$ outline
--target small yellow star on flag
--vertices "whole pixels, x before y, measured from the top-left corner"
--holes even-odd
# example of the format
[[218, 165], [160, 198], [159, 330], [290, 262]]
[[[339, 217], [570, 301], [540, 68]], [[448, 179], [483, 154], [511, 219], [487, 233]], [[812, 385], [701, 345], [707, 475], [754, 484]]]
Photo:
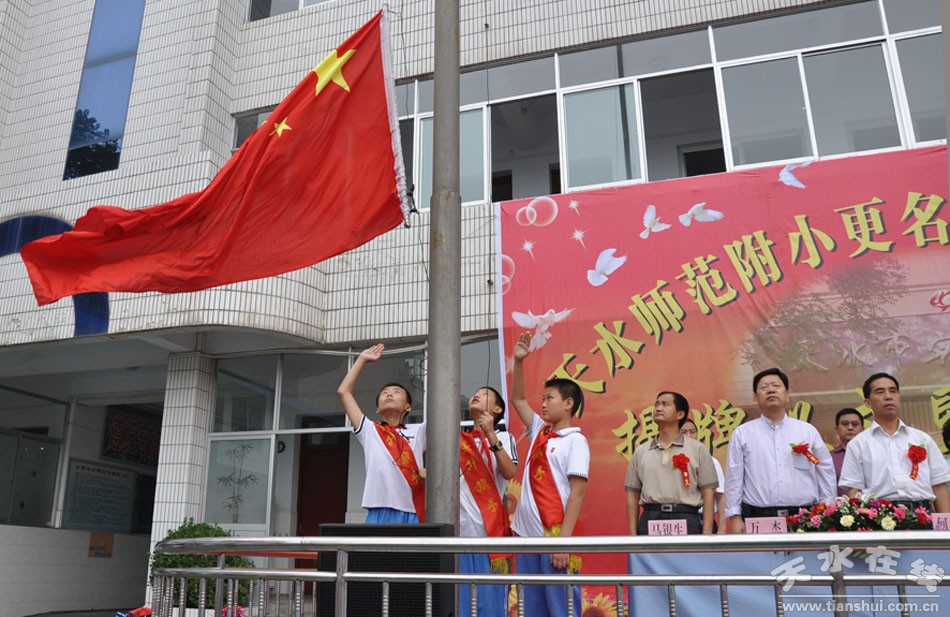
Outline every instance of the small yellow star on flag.
[[315, 96], [319, 94], [330, 81], [335, 83], [349, 93], [350, 88], [342, 74], [342, 70], [343, 66], [355, 52], [355, 49], [351, 49], [339, 57], [336, 50], [331, 51], [324, 60], [312, 70], [318, 77], [318, 82], [316, 86]]
[[278, 123], [274, 123], [274, 128], [269, 135], [272, 135], [276, 133], [278, 137], [281, 137], [284, 130], [294, 130], [287, 123], [287, 117]]

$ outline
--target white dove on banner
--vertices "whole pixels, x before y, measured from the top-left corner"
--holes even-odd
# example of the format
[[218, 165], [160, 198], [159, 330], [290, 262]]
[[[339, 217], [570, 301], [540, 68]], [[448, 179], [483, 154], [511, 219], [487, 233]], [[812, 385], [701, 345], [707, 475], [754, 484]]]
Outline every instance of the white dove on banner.
[[607, 282], [609, 276], [627, 261], [627, 256], [614, 256], [617, 249], [613, 248], [609, 248], [602, 251], [597, 258], [594, 269], [587, 270], [587, 278], [590, 284], [595, 287], [600, 286]]
[[643, 239], [647, 239], [651, 232], [659, 232], [670, 228], [670, 224], [661, 223], [659, 219], [656, 215], [656, 208], [653, 204], [647, 206], [643, 219], [644, 229], [639, 235]]
[[689, 226], [693, 220], [701, 223], [718, 221], [724, 218], [724, 214], [720, 211], [705, 208], [706, 204], [705, 201], [694, 205], [685, 213], [679, 216], [679, 220], [683, 226]]

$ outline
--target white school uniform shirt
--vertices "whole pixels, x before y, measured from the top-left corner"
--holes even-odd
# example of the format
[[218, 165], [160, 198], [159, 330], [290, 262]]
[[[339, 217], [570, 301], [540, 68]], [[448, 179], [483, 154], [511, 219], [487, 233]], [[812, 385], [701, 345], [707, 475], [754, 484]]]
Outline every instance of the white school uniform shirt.
[[[546, 445], [547, 456], [555, 483], [561, 499], [562, 509], [565, 507], [570, 493], [570, 476], [588, 478], [590, 461], [590, 449], [586, 438], [582, 435], [579, 427], [570, 427], [556, 432], [560, 437], [550, 439]], [[521, 495], [512, 522], [512, 530], [516, 535], [526, 537], [540, 537], [544, 535], [544, 529], [531, 488], [530, 476], [531, 470], [530, 459], [524, 465]], [[533, 450], [534, 442], [546, 425], [540, 416], [534, 415], [531, 425], [526, 433], [532, 440], [532, 446], [528, 454]]]
[[[363, 508], [389, 508], [414, 514], [416, 510], [412, 498], [412, 492], [407, 481], [383, 442], [374, 423], [364, 416], [359, 425], [354, 429], [356, 437], [364, 449], [365, 481], [362, 502]], [[418, 424], [411, 424], [396, 430], [409, 442], [417, 464], [420, 469], [424, 466], [423, 455], [426, 449], [426, 422]]]
[[[932, 486], [950, 481], [950, 470], [937, 445], [927, 433], [906, 425], [901, 420], [894, 435], [888, 435], [875, 420], [870, 428], [860, 433], [848, 444], [839, 482], [840, 487], [856, 488], [865, 494], [870, 494], [881, 499], [895, 500], [932, 501], [935, 497]], [[927, 458], [919, 466], [917, 480], [911, 480], [910, 475], [913, 463], [908, 456], [909, 445], [921, 445], [927, 449]]]
[[[715, 491], [714, 496], [714, 512], [718, 514], [718, 500], [715, 496], [720, 494], [724, 494], [725, 486], [724, 476], [722, 467], [718, 460], [714, 457], [712, 457], [713, 465], [715, 469], [718, 481], [718, 486]], [[701, 505], [698, 512], [702, 514], [704, 509]]]
[[[488, 535], [481, 512], [477, 504], [466, 479], [464, 473], [460, 478], [460, 537], [484, 537]], [[483, 459], [487, 462], [490, 455], [490, 469], [494, 469], [494, 481], [503, 502], [499, 507], [505, 508], [504, 499], [507, 492], [508, 482], [501, 473], [494, 453], [490, 451], [486, 454], [481, 447], [482, 437], [476, 437], [475, 442]], [[507, 431], [496, 431], [495, 435], [516, 465], [518, 461], [513, 438]]]
[[[763, 416], [739, 426], [733, 433], [728, 449], [726, 476], [726, 517], [740, 516], [742, 503], [758, 507], [803, 506], [836, 499], [835, 474], [831, 455], [814, 425], [786, 416], [775, 426], [767, 417]], [[805, 456], [792, 453], [791, 444], [807, 443], [810, 451], [820, 460], [816, 466]]]

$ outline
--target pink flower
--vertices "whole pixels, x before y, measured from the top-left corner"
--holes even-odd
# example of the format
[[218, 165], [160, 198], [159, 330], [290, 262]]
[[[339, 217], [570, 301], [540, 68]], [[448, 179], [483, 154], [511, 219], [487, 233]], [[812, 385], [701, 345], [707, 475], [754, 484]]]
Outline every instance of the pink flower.
[[894, 517], [900, 522], [904, 521], [906, 517], [906, 509], [902, 506], [894, 509]]
[[874, 508], [880, 508], [881, 504], [880, 501], [876, 500], [872, 500], [870, 503], [871, 507]]
[[918, 514], [929, 514], [927, 510], [923, 507], [919, 507], [914, 510]]
[[833, 514], [837, 510], [839, 506], [838, 502], [833, 502], [826, 508], [825, 513], [826, 516]]
[[810, 524], [814, 527], [819, 527], [821, 523], [821, 518], [819, 515], [815, 515], [810, 518]]

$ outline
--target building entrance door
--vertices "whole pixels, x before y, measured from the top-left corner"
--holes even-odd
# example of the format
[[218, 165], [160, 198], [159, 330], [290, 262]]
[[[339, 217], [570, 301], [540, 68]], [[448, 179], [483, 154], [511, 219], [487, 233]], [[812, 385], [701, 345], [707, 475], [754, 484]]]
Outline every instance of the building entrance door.
[[[347, 498], [349, 432], [310, 434], [302, 436], [299, 462], [297, 510], [297, 536], [317, 536], [319, 525], [326, 523], [345, 523]], [[297, 559], [296, 568], [315, 569], [317, 564], [315, 559]], [[306, 592], [310, 593], [309, 583]]]

